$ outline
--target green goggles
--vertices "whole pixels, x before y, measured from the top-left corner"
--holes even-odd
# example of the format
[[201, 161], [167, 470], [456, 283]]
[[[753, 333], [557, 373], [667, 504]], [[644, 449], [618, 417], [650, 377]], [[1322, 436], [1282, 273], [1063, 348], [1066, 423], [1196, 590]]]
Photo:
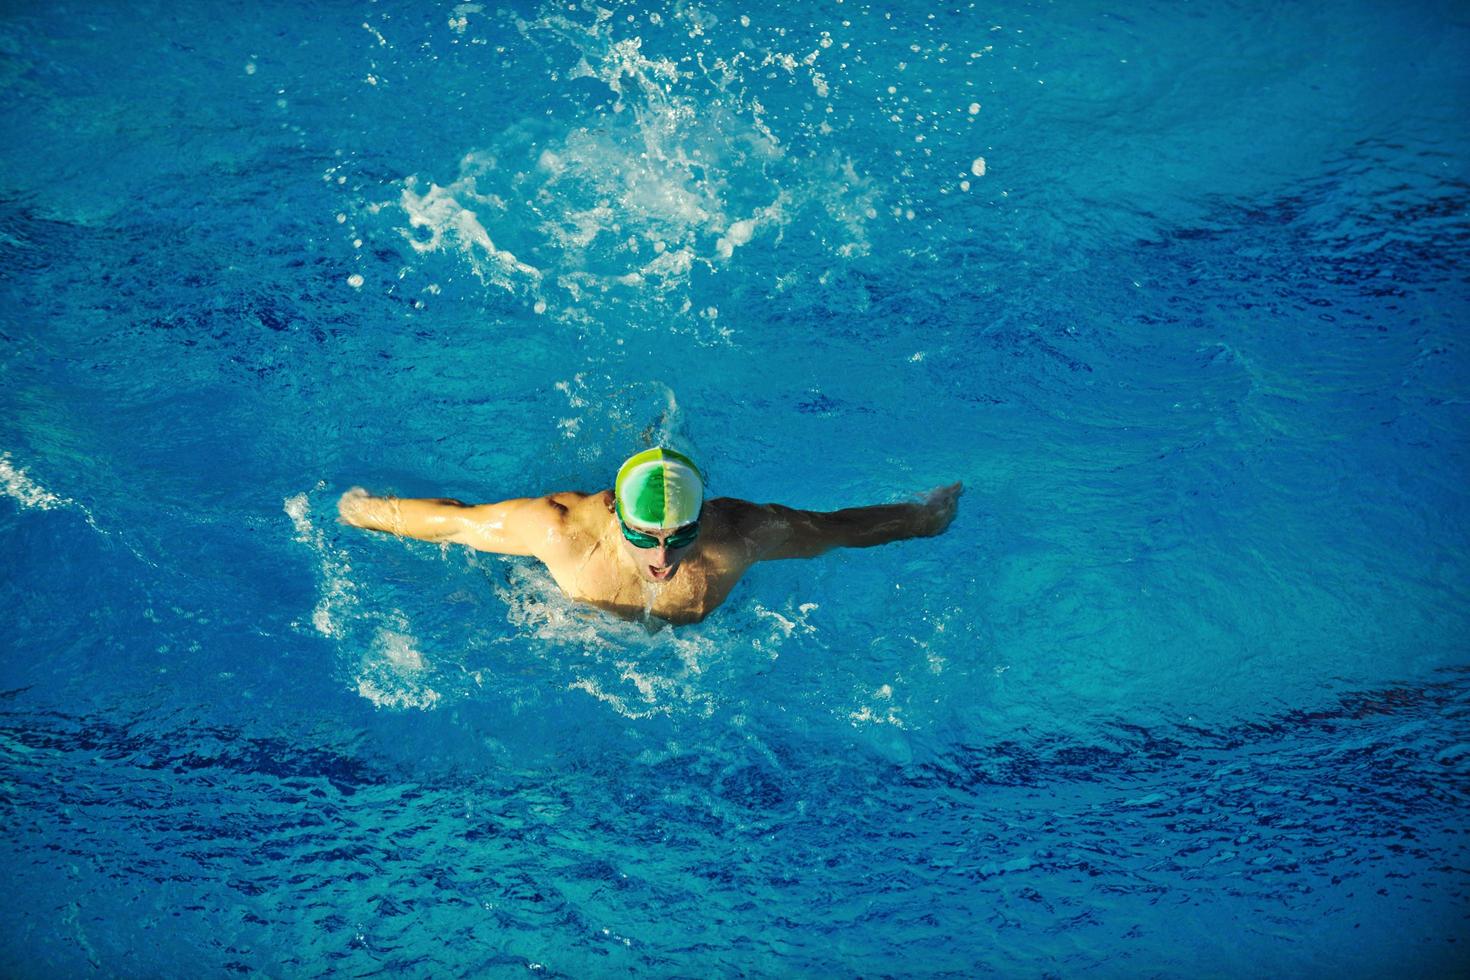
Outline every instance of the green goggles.
[[700, 527], [698, 520], [680, 528], [664, 539], [631, 528], [623, 521], [620, 504], [617, 516], [623, 536], [634, 546], [641, 549], [648, 549], [657, 547], [661, 544], [671, 549], [684, 547], [693, 543], [699, 535]]

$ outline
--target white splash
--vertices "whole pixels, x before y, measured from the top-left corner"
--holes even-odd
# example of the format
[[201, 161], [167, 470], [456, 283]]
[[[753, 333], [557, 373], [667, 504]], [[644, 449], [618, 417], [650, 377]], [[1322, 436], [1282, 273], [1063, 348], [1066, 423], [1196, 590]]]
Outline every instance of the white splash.
[[[431, 710], [441, 702], [441, 694], [427, 683], [432, 675], [428, 665], [416, 646], [417, 640], [407, 632], [379, 627], [371, 646], [360, 662], [356, 679], [358, 693], [378, 707], [396, 710], [412, 709]], [[400, 625], [405, 623], [402, 613], [395, 611], [393, 617]]]
[[808, 620], [811, 613], [819, 608], [818, 604], [809, 602], [798, 605], [794, 610], [788, 608], [785, 614], [768, 609], [758, 603], [754, 605], [754, 614], [771, 628], [765, 636], [752, 636], [748, 639], [754, 649], [764, 652], [772, 660], [776, 659], [782, 646], [794, 635], [813, 635], [818, 631]]
[[[335, 642], [349, 657], [365, 646], [365, 651], [351, 669], [351, 680], [358, 693], [378, 707], [393, 710], [430, 710], [442, 703], [443, 695], [429, 684], [435, 673], [421, 652], [407, 617], [399, 610], [379, 611], [365, 608], [351, 577], [352, 567], [345, 552], [330, 545], [325, 533], [312, 521], [309, 496], [305, 492], [283, 500], [283, 509], [292, 521], [296, 541], [306, 545], [316, 556], [319, 569], [319, 597], [311, 618], [312, 629]], [[318, 484], [314, 492], [324, 490], [324, 484]]]
[[[809, 73], [818, 96], [825, 99], [833, 86], [817, 67], [826, 43], [808, 52], [767, 54], [764, 64], [742, 50], [703, 52], [690, 62], [649, 55], [642, 36], [618, 36], [629, 28], [608, 9], [586, 6], [547, 11], [535, 21], [513, 21], [521, 34], [549, 36], [566, 58], [557, 76], [595, 89], [599, 81], [614, 101], [567, 130], [539, 131], [530, 123], [498, 133], [492, 146], [467, 152], [451, 180], [405, 177], [396, 206], [409, 220], [401, 232], [419, 254], [447, 251], [463, 258], [481, 279], [524, 297], [534, 311], [575, 318], [589, 293], [656, 301], [667, 325], [670, 290], [687, 291], [698, 268], [719, 271], [743, 248], [778, 244], [784, 230], [800, 214], [815, 215], [822, 228], [818, 240], [836, 256], [851, 257], [869, 252], [867, 228], [882, 207], [876, 183], [857, 173], [850, 158], [791, 154], [769, 124], [764, 106], [746, 94], [743, 72], [773, 67], [791, 73]], [[681, 7], [669, 20], [651, 18], [652, 29], [703, 33], [708, 18], [694, 7]], [[460, 34], [479, 5], [459, 4], [450, 19], [450, 28]], [[513, 250], [499, 240], [514, 237]]]
[[[418, 253], [438, 251], [452, 244], [463, 255], [480, 278], [513, 292], [520, 286], [537, 284], [543, 275], [539, 270], [519, 260], [512, 252], [497, 247], [472, 207], [504, 213], [506, 205], [498, 196], [481, 194], [476, 188], [479, 176], [496, 165], [494, 159], [470, 154], [461, 162], [461, 177], [448, 187], [441, 187], [431, 182], [423, 194], [417, 193], [418, 179], [413, 177], [406, 178], [398, 204], [407, 213], [411, 228], [402, 233]], [[427, 232], [428, 238], [420, 238], [413, 229]]]
[[[73, 509], [81, 513], [87, 524], [104, 537], [113, 537], [98, 522], [87, 507], [70, 498], [56, 494], [28, 475], [26, 469], [16, 466], [9, 452], [0, 452], [0, 494], [13, 500], [24, 510], [44, 511], [65, 508]], [[142, 562], [156, 568], [158, 564], [148, 559], [130, 544], [124, 543], [129, 551]]]
[[901, 729], [906, 728], [899, 714], [899, 709], [892, 704], [893, 690], [891, 684], [883, 684], [872, 692], [870, 696], [875, 703], [871, 705], [859, 704], [856, 709], [850, 712], [848, 717], [854, 726], [862, 724], [888, 725]]
[[351, 567], [344, 553], [333, 548], [327, 542], [324, 533], [311, 522], [308, 495], [301, 493], [284, 500], [283, 509], [290, 518], [296, 533], [295, 540], [306, 545], [316, 554], [320, 568], [321, 588], [320, 598], [312, 614], [312, 623], [315, 629], [324, 636], [339, 640], [344, 638], [345, 623], [357, 610], [358, 602], [354, 586], [349, 576]]
[[710, 717], [720, 701], [717, 693], [707, 687], [703, 677], [709, 665], [719, 660], [729, 646], [697, 627], [657, 628], [651, 634], [648, 624], [626, 621], [566, 598], [542, 566], [528, 564], [511, 566], [505, 585], [496, 587], [507, 608], [507, 617], [520, 635], [542, 641], [535, 647], [542, 652], [539, 669], [554, 677], [561, 674], [566, 689], [584, 692], [626, 718], [635, 719], [672, 715]]
[[809, 634], [815, 632], [815, 628], [807, 622], [807, 617], [820, 606], [815, 603], [807, 602], [797, 607], [794, 618], [789, 618], [781, 614], [765, 608], [757, 604], [755, 608], [756, 615], [772, 621], [779, 635], [787, 638], [797, 631]]
[[448, 22], [449, 26], [455, 33], [463, 35], [468, 27], [470, 14], [479, 14], [483, 12], [483, 5], [478, 3], [459, 3], [453, 8]]
[[655, 705], [645, 708], [632, 707], [627, 699], [605, 692], [593, 678], [582, 677], [567, 685], [569, 690], [582, 690], [611, 707], [621, 716], [634, 720], [669, 714], [670, 710], [668, 705]]
[[22, 509], [49, 510], [74, 504], [72, 500], [58, 496], [28, 476], [26, 470], [15, 466], [9, 453], [0, 452], [0, 492], [18, 503]]

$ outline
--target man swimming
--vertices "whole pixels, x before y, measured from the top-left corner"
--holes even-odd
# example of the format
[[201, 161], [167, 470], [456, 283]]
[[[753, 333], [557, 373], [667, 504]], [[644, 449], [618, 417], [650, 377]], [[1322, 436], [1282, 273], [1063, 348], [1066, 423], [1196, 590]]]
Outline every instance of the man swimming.
[[944, 532], [954, 518], [962, 486], [959, 482], [930, 492], [922, 501], [816, 512], [731, 498], [704, 499], [704, 479], [688, 456], [658, 447], [632, 456], [620, 467], [613, 489], [591, 494], [564, 492], [473, 506], [451, 499], [404, 499], [372, 496], [355, 487], [339, 499], [340, 519], [351, 525], [429, 541], [461, 543], [485, 552], [533, 556], [543, 562], [566, 596], [634, 620], [651, 615], [677, 624], [701, 621], [725, 599], [745, 572], [758, 561], [814, 557], [836, 547], [866, 547]]

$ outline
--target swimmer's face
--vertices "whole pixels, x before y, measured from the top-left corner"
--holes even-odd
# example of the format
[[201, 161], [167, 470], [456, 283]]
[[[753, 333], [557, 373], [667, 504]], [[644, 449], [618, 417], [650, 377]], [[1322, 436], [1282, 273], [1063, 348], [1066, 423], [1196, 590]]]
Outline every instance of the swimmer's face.
[[[646, 581], [655, 582], [666, 582], [672, 578], [680, 563], [695, 546], [697, 539], [697, 525], [668, 529], [647, 528], [634, 524], [625, 524], [621, 539], [622, 546]], [[647, 548], [638, 545], [650, 542], [657, 542]], [[632, 537], [636, 540], [631, 540], [628, 532], [632, 532]]]

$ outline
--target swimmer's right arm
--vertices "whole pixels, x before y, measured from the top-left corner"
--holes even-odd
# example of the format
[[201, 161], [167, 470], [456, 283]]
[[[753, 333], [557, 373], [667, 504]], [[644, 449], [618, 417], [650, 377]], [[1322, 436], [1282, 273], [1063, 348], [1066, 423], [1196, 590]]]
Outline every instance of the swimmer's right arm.
[[341, 496], [338, 505], [340, 519], [346, 524], [426, 541], [461, 543], [482, 551], [511, 555], [536, 555], [549, 530], [543, 512], [549, 510], [549, 503], [543, 498], [516, 499], [495, 503], [473, 505], [449, 498], [405, 498], [372, 496], [360, 488], [353, 488]]

